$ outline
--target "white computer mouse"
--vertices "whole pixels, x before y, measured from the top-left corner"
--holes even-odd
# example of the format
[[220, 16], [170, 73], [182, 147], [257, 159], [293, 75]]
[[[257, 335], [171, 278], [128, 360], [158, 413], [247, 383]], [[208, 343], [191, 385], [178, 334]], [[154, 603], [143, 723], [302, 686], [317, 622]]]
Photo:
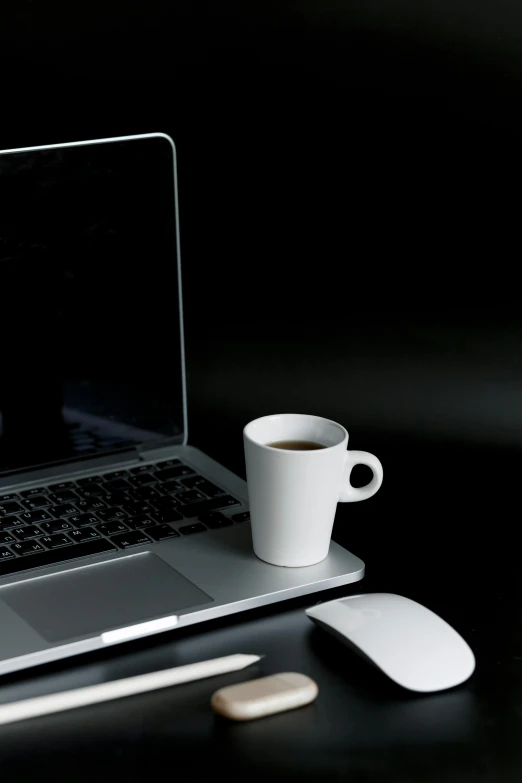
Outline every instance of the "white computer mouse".
[[437, 615], [417, 602], [398, 595], [385, 593], [352, 596], [318, 605], [306, 610], [308, 617], [317, 624], [334, 635], [346, 644], [353, 647], [399, 685], [416, 692], [430, 692], [442, 690], [461, 684], [470, 677], [475, 667], [475, 658], [469, 646], [454, 629]]

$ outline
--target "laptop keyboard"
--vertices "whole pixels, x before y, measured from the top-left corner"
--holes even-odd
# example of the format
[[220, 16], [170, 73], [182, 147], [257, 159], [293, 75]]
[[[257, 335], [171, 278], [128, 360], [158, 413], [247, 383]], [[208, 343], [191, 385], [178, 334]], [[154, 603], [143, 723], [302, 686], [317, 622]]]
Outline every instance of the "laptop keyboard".
[[60, 563], [74, 559], [121, 550], [230, 526], [250, 519], [249, 511], [226, 515], [222, 511], [242, 504], [238, 500], [179, 460], [170, 459], [125, 470], [111, 471], [77, 480], [54, 483], [0, 496], [0, 576]]

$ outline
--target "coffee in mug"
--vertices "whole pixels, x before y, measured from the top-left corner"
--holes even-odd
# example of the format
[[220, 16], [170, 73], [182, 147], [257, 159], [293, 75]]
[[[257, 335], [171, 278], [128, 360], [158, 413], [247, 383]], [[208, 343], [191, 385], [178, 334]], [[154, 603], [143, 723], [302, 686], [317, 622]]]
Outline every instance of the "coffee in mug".
[[326, 446], [317, 442], [309, 441], [290, 440], [286, 441], [282, 440], [267, 444], [269, 447], [286, 450], [301, 451], [308, 451], [326, 448]]

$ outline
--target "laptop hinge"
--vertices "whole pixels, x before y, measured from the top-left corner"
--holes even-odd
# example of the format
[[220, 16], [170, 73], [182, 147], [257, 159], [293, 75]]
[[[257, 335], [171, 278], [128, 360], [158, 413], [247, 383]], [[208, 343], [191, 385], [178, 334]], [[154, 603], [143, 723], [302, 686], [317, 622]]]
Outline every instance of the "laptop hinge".
[[181, 441], [176, 438], [163, 438], [123, 449], [63, 460], [15, 468], [11, 470], [0, 472], [0, 487], [10, 486], [13, 479], [18, 482], [38, 480], [40, 476], [62, 474], [73, 473], [79, 471], [97, 469], [101, 470], [149, 458], [149, 452], [158, 451], [181, 445]]
[[136, 447], [131, 448], [119, 451], [106, 452], [102, 454], [84, 455], [80, 457], [57, 461], [31, 465], [15, 468], [0, 473], [0, 482], [12, 476], [22, 477], [26, 474], [41, 470], [66, 468], [70, 466], [78, 466], [78, 470], [88, 469], [92, 466], [100, 466], [124, 463], [139, 460], [139, 453]]
[[183, 441], [182, 436], [176, 436], [178, 437], [164, 438], [157, 440], [144, 442], [137, 445], [136, 450], [139, 456], [143, 455], [147, 455], [148, 452], [156, 451], [173, 447], [183, 445]]

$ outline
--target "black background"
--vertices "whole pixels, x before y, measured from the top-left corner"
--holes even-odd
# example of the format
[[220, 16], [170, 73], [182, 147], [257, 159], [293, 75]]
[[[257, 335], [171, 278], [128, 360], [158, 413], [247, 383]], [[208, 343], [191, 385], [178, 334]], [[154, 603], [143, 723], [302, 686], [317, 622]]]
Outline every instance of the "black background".
[[[417, 2], [378, 0], [182, 3], [42, 3], [18, 2], [0, 24], [2, 80], [0, 146], [9, 147], [160, 130], [171, 134], [177, 144], [188, 372], [190, 442], [243, 473], [241, 427], [254, 416], [283, 411], [311, 412], [336, 419], [349, 428], [352, 448], [373, 450], [384, 463], [386, 478], [380, 494], [366, 503], [339, 508], [334, 537], [367, 561], [365, 589], [401, 592], [426, 604], [456, 626], [477, 652], [477, 675], [459, 691], [413, 703], [343, 656], [319, 636], [310, 637], [299, 606], [261, 617], [255, 632], [272, 653], [264, 671], [297, 668], [316, 676], [325, 693], [322, 710], [305, 729], [306, 764], [298, 740], [301, 730], [289, 715], [279, 725], [279, 756], [267, 723], [249, 727], [250, 734], [218, 734], [205, 721], [187, 718], [183, 731], [160, 721], [161, 702], [151, 702], [152, 724], [128, 725], [117, 710], [101, 726], [83, 735], [79, 721], [60, 745], [56, 732], [17, 734], [5, 769], [30, 773], [25, 747], [38, 761], [60, 751], [72, 762], [76, 742], [85, 757], [100, 742], [91, 762], [103, 778], [103, 764], [136, 776], [151, 751], [168, 763], [171, 742], [186, 768], [210, 776], [214, 759], [250, 774], [319, 775], [356, 780], [520, 780], [520, 686], [522, 653], [518, 535], [522, 424], [522, 318], [518, 280], [520, 257], [520, 102], [522, 9], [517, 2]], [[229, 621], [213, 629], [229, 638], [228, 653], [248, 638], [248, 626]], [[202, 631], [192, 659], [217, 646], [216, 636]], [[200, 714], [213, 687], [200, 690]], [[295, 633], [290, 640], [282, 632], [294, 623]]]

